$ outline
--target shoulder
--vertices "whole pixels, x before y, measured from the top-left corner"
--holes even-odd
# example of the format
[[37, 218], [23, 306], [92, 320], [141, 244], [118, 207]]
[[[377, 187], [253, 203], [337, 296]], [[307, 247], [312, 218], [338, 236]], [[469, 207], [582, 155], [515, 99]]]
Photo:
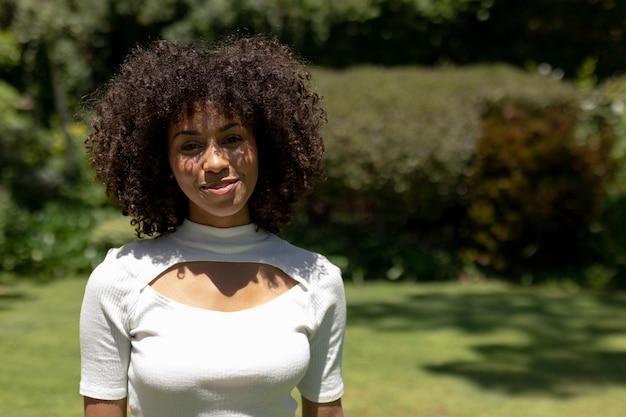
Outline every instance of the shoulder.
[[334, 282], [341, 281], [341, 270], [323, 255], [292, 244], [277, 236], [272, 236], [272, 239], [268, 241], [268, 245], [273, 248], [278, 261], [284, 266], [289, 268], [289, 272], [293, 272], [299, 277], [310, 283], [314, 283], [318, 281], [327, 281], [329, 280]]
[[272, 245], [276, 248], [278, 248], [279, 256], [275, 261], [277, 266], [310, 289], [310, 296], [315, 299], [324, 299], [328, 301], [341, 301], [344, 297], [344, 285], [340, 268], [331, 262], [326, 256], [303, 248], [292, 244], [276, 236]]
[[156, 271], [160, 271], [176, 258], [174, 251], [167, 249], [169, 245], [159, 242], [161, 238], [134, 241], [120, 247], [110, 249], [103, 260], [92, 272], [88, 281], [88, 288], [106, 289], [110, 291], [125, 291], [135, 288], [139, 288], [149, 283], [150, 277], [154, 277]]

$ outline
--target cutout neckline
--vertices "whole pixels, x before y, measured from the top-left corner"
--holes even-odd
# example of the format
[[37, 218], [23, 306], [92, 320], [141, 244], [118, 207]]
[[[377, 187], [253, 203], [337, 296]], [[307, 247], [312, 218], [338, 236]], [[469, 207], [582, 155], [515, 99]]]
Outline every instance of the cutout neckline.
[[184, 310], [206, 314], [232, 315], [252, 313], [262, 309], [273, 307], [274, 304], [277, 304], [288, 298], [293, 294], [297, 292], [297, 289], [301, 287], [300, 283], [273, 298], [259, 304], [236, 310], [224, 310], [204, 308], [183, 303], [164, 295], [148, 285], [144, 288], [144, 292], [147, 292], [150, 297], [158, 302], [159, 304], [179, 310]]
[[192, 261], [178, 263], [171, 266], [151, 281], [148, 285], [154, 291], [163, 297], [179, 304], [210, 311], [229, 312], [241, 311], [260, 306], [277, 298], [299, 285], [299, 282], [280, 269], [272, 265], [252, 262], [235, 262]]

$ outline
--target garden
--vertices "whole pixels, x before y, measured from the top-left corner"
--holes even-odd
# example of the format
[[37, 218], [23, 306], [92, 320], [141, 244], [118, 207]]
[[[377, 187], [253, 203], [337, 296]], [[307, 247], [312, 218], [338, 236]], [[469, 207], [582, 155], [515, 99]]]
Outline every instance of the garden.
[[[208, 42], [225, 36], [270, 31], [290, 45], [309, 63], [315, 84], [324, 99], [328, 122], [325, 128], [327, 178], [300, 209], [296, 220], [283, 236], [326, 255], [342, 267], [347, 280], [453, 281], [470, 272], [521, 284], [552, 282], [607, 292], [626, 286], [626, 223], [623, 209], [626, 203], [626, 86], [622, 48], [624, 5], [607, 0], [541, 1], [516, 15], [512, 0], [451, 2], [401, 0], [328, 3], [320, 0], [293, 6], [274, 1], [203, 2], [201, 6], [189, 0], [123, 2], [116, 0], [76, 5], [69, 1], [9, 0], [0, 17], [0, 269], [45, 281], [73, 273], [87, 274], [109, 248], [135, 238], [128, 218], [120, 216], [113, 200], [105, 197], [85, 157], [84, 141], [89, 129], [89, 97], [114, 72], [130, 48], [160, 37], [187, 42]], [[486, 48], [480, 39], [493, 39]], [[508, 49], [499, 42], [506, 36]]]
[[326, 2], [151, 0], [129, 1], [5, 0], [0, 15], [0, 349], [3, 359], [0, 375], [0, 416], [82, 416], [82, 401], [77, 392], [79, 373], [77, 319], [86, 278], [108, 249], [137, 238], [133, 226], [95, 180], [83, 149], [91, 118], [86, 108], [91, 93], [115, 71], [129, 48], [159, 38], [197, 42], [270, 31], [295, 49], [308, 64], [327, 113], [325, 179], [298, 209], [296, 219], [282, 234], [283, 238], [327, 256], [344, 271], [349, 312], [345, 351], [346, 415], [375, 416], [620, 416], [626, 406], [626, 326], [621, 318], [626, 312], [626, 84], [626, 4], [609, 0], [541, 0], [528, 5], [511, 0], [421, 1], [406, 0]]

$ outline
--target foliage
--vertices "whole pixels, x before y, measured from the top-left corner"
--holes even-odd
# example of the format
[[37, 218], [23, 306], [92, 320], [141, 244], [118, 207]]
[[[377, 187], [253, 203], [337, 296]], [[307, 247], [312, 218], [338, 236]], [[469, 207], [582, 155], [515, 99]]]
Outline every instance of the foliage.
[[19, 45], [15, 36], [13, 32], [5, 30], [0, 30], [0, 68], [16, 67], [19, 63], [20, 55], [20, 50]]
[[581, 114], [575, 107], [576, 101], [556, 102], [547, 107], [525, 106], [507, 100], [492, 104], [486, 111], [482, 120], [482, 133], [467, 181], [469, 192], [468, 216], [464, 232], [472, 248], [465, 251], [466, 259], [501, 270], [510, 271], [512, 267], [520, 265], [542, 267], [564, 266], [576, 259], [580, 260], [589, 225], [596, 219], [607, 189], [613, 178], [616, 167], [610, 156], [613, 149], [614, 134], [600, 114], [581, 125]]
[[3, 231], [0, 242], [1, 270], [24, 274], [37, 274], [41, 280], [52, 280], [78, 271], [85, 272], [94, 266], [102, 254], [89, 247], [89, 231], [97, 221], [92, 212], [83, 207], [67, 206], [57, 202], [48, 202], [42, 209], [32, 212], [9, 206], [2, 214]]
[[[364, 65], [345, 71], [319, 69], [315, 74], [329, 111], [327, 165], [329, 176], [288, 233], [312, 247], [320, 247], [344, 263], [356, 279], [365, 275], [437, 279], [453, 276], [460, 263], [456, 257], [457, 227], [467, 214], [479, 211], [465, 180], [485, 123], [480, 117], [499, 112], [493, 103], [511, 103], [517, 111], [552, 108], [555, 102], [580, 101], [562, 84], [549, 79], [532, 80], [506, 66], [454, 68], [455, 64], [504, 61], [526, 68], [550, 68], [554, 77], [578, 77], [587, 96], [572, 128], [583, 149], [594, 134], [596, 121], [609, 122], [616, 131], [616, 146], [611, 157], [617, 162], [626, 152], [626, 131], [621, 98], [602, 101], [618, 83], [608, 82], [599, 97], [592, 87], [607, 76], [623, 71], [626, 52], [624, 21], [626, 3], [612, 0], [541, 0], [528, 4], [507, 0], [363, 0], [290, 2], [281, 0], [3, 0], [0, 16], [0, 192], [11, 201], [11, 213], [26, 218], [49, 212], [54, 204], [70, 204], [79, 211], [109, 210], [99, 188], [93, 186], [79, 145], [85, 129], [71, 120], [80, 100], [113, 74], [130, 47], [159, 38], [198, 42], [209, 41], [238, 32], [273, 32], [314, 64], [340, 68], [362, 63], [408, 66], [390, 69], [388, 73]], [[97, 248], [127, 239], [122, 225], [108, 238], [101, 227], [88, 241]], [[605, 242], [609, 232], [619, 228], [592, 222], [592, 235]], [[610, 197], [602, 210], [615, 214], [610, 205], [619, 203], [622, 190], [610, 183]], [[472, 219], [465, 227], [472, 243], [477, 241]], [[543, 110], [526, 115], [540, 125]], [[322, 238], [333, 232], [342, 236], [322, 245]], [[415, 68], [415, 64], [438, 65], [434, 71]], [[0, 256], [11, 255], [12, 248], [4, 246]], [[626, 178], [626, 163], [617, 175]], [[316, 230], [302, 230], [306, 221]], [[476, 252], [467, 259], [484, 259]], [[575, 187], [564, 180], [559, 187]], [[528, 244], [526, 254], [538, 246]], [[23, 255], [24, 263], [35, 265]]]
[[[546, 63], [562, 69], [566, 76], [574, 77], [578, 68], [591, 60], [595, 61], [599, 77], [605, 77], [623, 70], [626, 45], [621, 41], [626, 35], [624, 21], [626, 4], [612, 0], [539, 0], [530, 5], [511, 0], [346, 0], [335, 2], [324, 0], [293, 2], [282, 0], [91, 0], [3, 0], [0, 24], [0, 59], [19, 60], [19, 70], [5, 71], [0, 67], [0, 75], [21, 92], [30, 94], [37, 108], [37, 121], [45, 125], [55, 112], [65, 121], [80, 97], [90, 92], [113, 73], [131, 47], [159, 38], [186, 41], [212, 40], [238, 32], [271, 32], [292, 45], [309, 60], [321, 65], [337, 67], [363, 63], [394, 65], [412, 64], [429, 65], [445, 63], [509, 62], [522, 67]], [[7, 48], [6, 37], [14, 37], [20, 45], [21, 53], [17, 56], [13, 47]]]
[[102, 218], [95, 227], [91, 230], [89, 238], [89, 246], [102, 253], [110, 248], [117, 247], [136, 239], [135, 227], [131, 225], [131, 218], [122, 216], [116, 211], [112, 210], [109, 212], [103, 210]]
[[[517, 261], [517, 249], [506, 249], [506, 244], [530, 245], [522, 231], [532, 234], [540, 242], [551, 233], [576, 233], [586, 229], [596, 212], [612, 167], [608, 165], [606, 177], [594, 174], [604, 163], [612, 143], [609, 137], [593, 135], [594, 121], [584, 130], [577, 110], [578, 94], [571, 86], [548, 77], [535, 76], [501, 65], [436, 69], [357, 67], [345, 70], [317, 70], [314, 75], [328, 112], [327, 139], [327, 179], [308, 200], [302, 219], [290, 231], [293, 238], [326, 253], [341, 256], [349, 276], [357, 280], [371, 276], [425, 280], [448, 279], [458, 274], [462, 264], [456, 255], [461, 225], [472, 249], [465, 252], [464, 261], [504, 267], [506, 262]], [[493, 116], [506, 113], [511, 119], [494, 125]], [[515, 200], [514, 205], [501, 207], [506, 197]], [[582, 236], [577, 235], [569, 241], [574, 245], [581, 243]], [[560, 249], [551, 246], [545, 252], [555, 256]], [[330, 243], [323, 239], [324, 235], [335, 236]], [[541, 210], [542, 219], [537, 217], [531, 210]], [[543, 194], [536, 194], [536, 186], [541, 186]], [[485, 253], [494, 257], [485, 262]], [[522, 204], [527, 193], [529, 204]]]
[[[464, 262], [457, 256], [459, 229], [462, 225], [467, 243], [464, 261], [502, 268], [536, 259], [556, 259], [568, 249], [579, 250], [590, 225], [597, 224], [596, 215], [613, 170], [612, 137], [604, 128], [605, 106], [580, 110], [577, 105], [580, 95], [569, 85], [549, 77], [534, 76], [504, 65], [488, 66], [444, 67], [433, 70], [416, 67], [387, 68], [364, 66], [344, 70], [314, 69], [314, 78], [328, 110], [326, 167], [328, 177], [300, 210], [297, 221], [284, 234], [290, 240], [330, 256], [354, 282], [382, 276], [392, 280], [443, 280], [458, 276]], [[6, 143], [18, 156], [3, 171], [7, 204], [0, 219], [2, 269], [18, 272], [38, 271], [51, 277], [73, 270], [87, 271], [109, 246], [117, 246], [133, 238], [128, 219], [114, 214], [99, 185], [94, 186], [82, 151], [76, 161], [75, 175], [66, 174], [66, 143], [58, 127], [51, 136], [44, 129], [38, 134], [22, 126], [21, 140]], [[74, 152], [82, 148], [85, 126], [69, 124]], [[604, 163], [606, 175], [597, 175]], [[29, 113], [16, 109], [15, 115]]]
[[[598, 94], [590, 94], [587, 100], [587, 107], [594, 108], [601, 108], [605, 113], [614, 115], [611, 120], [616, 136], [617, 143], [614, 149], [614, 158], [622, 160], [626, 159], [626, 76], [621, 76], [608, 79], [602, 82], [595, 91]], [[619, 174], [619, 184], [622, 184], [618, 192], [626, 191], [626, 164], [621, 167], [622, 168]]]
[[615, 77], [605, 81], [594, 90], [590, 92], [587, 101], [587, 106], [600, 109], [606, 114], [614, 116], [610, 119], [616, 136], [616, 144], [613, 150], [612, 158], [621, 162], [616, 173], [617, 180], [607, 189], [607, 197], [598, 220], [591, 225], [590, 248], [597, 258], [598, 262], [606, 267], [610, 277], [607, 287], [611, 288], [617, 285], [624, 286], [626, 282], [626, 160], [626, 77]]
[[[108, 204], [102, 188], [93, 184], [91, 171], [88, 167], [85, 155], [81, 151], [86, 126], [80, 124], [68, 125], [71, 141], [67, 142], [59, 128], [49, 130], [28, 126], [29, 113], [18, 108], [14, 113], [3, 111], [0, 115], [8, 118], [10, 122], [0, 127], [0, 131], [6, 132], [1, 143], [0, 159], [2, 163], [0, 193], [0, 269], [17, 273], [38, 273], [42, 279], [50, 280], [71, 272], [90, 270], [102, 254], [101, 248], [90, 246], [90, 231], [103, 215], [99, 211]], [[67, 155], [81, 152], [69, 165]]]
[[0, 131], [6, 139], [0, 142], [0, 146], [7, 148], [2, 152], [3, 158], [7, 158], [9, 152], [9, 148], [14, 144], [8, 142], [14, 139], [12, 132], [23, 130], [27, 128], [29, 120], [25, 115], [20, 112], [20, 105], [21, 103], [19, 91], [9, 84], [0, 79]]
[[485, 69], [482, 75], [480, 69], [444, 69], [433, 71], [413, 67], [386, 69], [378, 67], [357, 67], [341, 71], [320, 70], [315, 73], [315, 81], [324, 97], [329, 121], [326, 131], [327, 163], [328, 176], [333, 179], [323, 186], [332, 188], [324, 193], [335, 197], [325, 199], [324, 204], [343, 209], [345, 215], [367, 218], [373, 214], [362, 210], [358, 205], [365, 205], [364, 210], [381, 205], [378, 211], [387, 212], [402, 223], [407, 215], [423, 219], [438, 218], [445, 209], [457, 200], [457, 177], [462, 173], [473, 150], [478, 130], [478, 113], [472, 111], [477, 79], [486, 74], [498, 73], [499, 69]]
[[[314, 80], [324, 98], [329, 121], [325, 131], [327, 152], [326, 165], [328, 178], [309, 199], [300, 222], [293, 226], [290, 237], [307, 246], [341, 258], [347, 276], [357, 281], [374, 276], [388, 276], [393, 279], [446, 279], [453, 275], [454, 263], [445, 252], [440, 255], [436, 250], [451, 243], [448, 235], [439, 234], [450, 213], [454, 212], [462, 195], [457, 189], [458, 179], [472, 154], [478, 130], [478, 113], [472, 110], [480, 69], [430, 71], [414, 67], [387, 69], [376, 67], [356, 67], [344, 70], [315, 70]], [[425, 232], [424, 224], [430, 224], [431, 234]], [[331, 241], [322, 238], [326, 236], [335, 236]]]

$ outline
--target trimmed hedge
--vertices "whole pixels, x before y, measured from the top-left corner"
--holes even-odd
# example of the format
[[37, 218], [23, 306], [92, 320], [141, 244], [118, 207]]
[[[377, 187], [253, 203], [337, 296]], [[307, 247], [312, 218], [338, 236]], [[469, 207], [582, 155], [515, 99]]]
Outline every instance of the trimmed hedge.
[[473, 98], [456, 71], [436, 72], [414, 68], [383, 69], [371, 67], [360, 67], [344, 71], [318, 71], [315, 81], [324, 97], [329, 120], [326, 131], [327, 145], [327, 169], [330, 180], [324, 186], [334, 191], [334, 197], [325, 202], [337, 211], [346, 205], [335, 196], [358, 205], [347, 210], [351, 216], [369, 216], [371, 208], [380, 206], [376, 211], [392, 210], [395, 217], [437, 218], [445, 208], [456, 200], [455, 194], [456, 180], [467, 164], [467, 158], [473, 154], [479, 121], [476, 113], [469, 112]]
[[[580, 95], [572, 85], [547, 77], [529, 74], [504, 65], [430, 69], [358, 67], [342, 71], [319, 70], [314, 73], [315, 81], [324, 97], [329, 121], [326, 132], [328, 178], [320, 187], [304, 209], [300, 220], [289, 232], [290, 237], [327, 253], [341, 255], [349, 273], [356, 270], [356, 275], [406, 277], [423, 280], [447, 278], [456, 273], [460, 263], [456, 257], [463, 236], [464, 261], [505, 269], [527, 260], [540, 251], [530, 249], [544, 238], [562, 235], [579, 244], [585, 229], [594, 218], [614, 168], [607, 160], [612, 144], [611, 132], [603, 127], [602, 117], [584, 122], [587, 113], [580, 110]], [[541, 254], [548, 264], [555, 246], [551, 244]], [[518, 161], [505, 170], [497, 167], [498, 161], [507, 166], [506, 158]], [[319, 245], [325, 234], [333, 236], [330, 244]], [[514, 205], [502, 197], [514, 190]], [[502, 232], [507, 229], [533, 232], [528, 237], [522, 233]], [[532, 169], [518, 169], [515, 164], [532, 165]], [[498, 121], [496, 115], [513, 118]], [[486, 217], [484, 206], [493, 212]]]
[[[368, 199], [367, 207], [378, 206], [386, 211], [390, 210], [395, 218], [429, 220], [440, 218], [445, 209], [457, 204], [465, 189], [459, 182], [474, 154], [481, 127], [481, 116], [487, 107], [508, 97], [519, 103], [546, 106], [552, 103], [577, 103], [577, 92], [567, 85], [544, 77], [532, 76], [506, 65], [439, 69], [359, 67], [343, 71], [320, 70], [315, 73], [315, 81], [324, 97], [329, 119], [326, 132], [328, 177], [333, 179], [323, 186], [342, 189], [342, 197], [352, 202], [358, 194], [360, 199]], [[337, 206], [336, 194], [327, 204]], [[348, 210], [351, 215], [359, 214], [352, 209]]]

